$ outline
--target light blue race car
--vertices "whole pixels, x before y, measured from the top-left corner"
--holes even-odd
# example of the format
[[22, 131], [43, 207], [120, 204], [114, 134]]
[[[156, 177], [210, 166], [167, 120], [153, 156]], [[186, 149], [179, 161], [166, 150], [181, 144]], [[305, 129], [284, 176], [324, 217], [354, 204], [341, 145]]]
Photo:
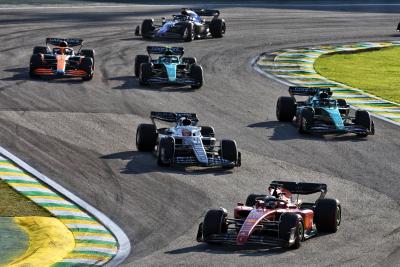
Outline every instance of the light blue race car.
[[[203, 84], [203, 70], [201, 66], [197, 64], [196, 58], [192, 57], [182, 57], [184, 53], [184, 47], [179, 47], [148, 46], [147, 49], [148, 55], [137, 55], [135, 59], [135, 75], [138, 77], [140, 85], [162, 84], [177, 85], [189, 85], [194, 89], [199, 89]], [[152, 55], [159, 55], [158, 58], [152, 58]]]
[[[351, 108], [344, 99], [336, 99], [332, 98], [332, 93], [330, 88], [298, 87], [289, 87], [289, 92], [290, 96], [287, 97], [283, 96], [278, 99], [276, 109], [276, 113], [278, 121], [293, 121], [294, 116], [296, 118], [295, 123], [300, 133], [334, 133], [338, 134], [353, 133], [361, 137], [375, 134], [374, 123], [368, 111], [362, 110], [356, 110], [355, 116], [351, 117], [349, 112]], [[302, 96], [307, 97], [304, 101], [296, 100], [295, 96]]]

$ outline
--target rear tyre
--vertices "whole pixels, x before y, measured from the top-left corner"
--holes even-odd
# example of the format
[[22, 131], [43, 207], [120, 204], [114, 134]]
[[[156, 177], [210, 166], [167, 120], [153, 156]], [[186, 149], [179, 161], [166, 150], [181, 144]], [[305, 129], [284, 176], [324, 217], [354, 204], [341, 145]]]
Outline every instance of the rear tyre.
[[309, 108], [305, 108], [301, 110], [298, 126], [299, 133], [304, 134], [309, 133], [310, 129], [311, 128], [313, 123], [314, 113], [313, 109]]
[[147, 55], [137, 55], [135, 58], [135, 63], [134, 68], [135, 76], [139, 78], [141, 65], [143, 63], [150, 63], [150, 57]]
[[203, 70], [201, 66], [196, 64], [192, 64], [190, 68], [189, 75], [195, 82], [195, 84], [191, 85], [192, 90], [193, 89], [197, 89], [201, 88], [204, 82], [203, 74]]
[[190, 65], [197, 64], [197, 59], [194, 57], [183, 57], [182, 60], [182, 62], [190, 66]]
[[314, 221], [316, 225], [318, 231], [322, 232], [335, 233], [337, 230], [341, 222], [341, 206], [338, 200], [334, 199], [321, 199], [317, 201], [316, 206], [314, 212]]
[[247, 197], [245, 204], [245, 206], [252, 207], [256, 204], [257, 197], [258, 198], [264, 198], [267, 196], [264, 194], [253, 194], [255, 193], [251, 194]]
[[[210, 126], [200, 126], [201, 128], [201, 133], [202, 137], [211, 137], [209, 138], [215, 137], [215, 135], [214, 128]], [[203, 139], [202, 141], [204, 146], [210, 146], [206, 149], [210, 149], [210, 150], [214, 149], [215, 143], [215, 141], [213, 140], [209, 140]]]
[[33, 54], [46, 54], [48, 51], [47, 47], [37, 46], [33, 48]]
[[92, 49], [82, 49], [80, 53], [80, 55], [84, 56], [85, 57], [91, 58], [93, 61], [93, 65], [94, 67], [95, 57], [95, 51]]
[[210, 31], [211, 34], [213, 38], [222, 38], [226, 31], [226, 25], [224, 20], [220, 19], [213, 19], [211, 22], [209, 27]]
[[165, 137], [161, 139], [160, 138], [159, 148], [158, 146], [157, 164], [160, 166], [164, 167], [168, 167], [172, 165], [174, 159], [175, 149], [175, 141], [173, 137]]
[[157, 136], [157, 130], [154, 124], [139, 124], [137, 128], [136, 137], [136, 146], [139, 151], [153, 151], [156, 144]]
[[93, 63], [93, 59], [89, 57], [85, 57], [84, 59], [83, 57], [80, 67], [80, 69], [84, 70], [87, 73], [86, 76], [82, 77], [82, 80], [87, 81], [91, 80], [93, 77], [93, 70], [94, 68]]
[[221, 209], [212, 209], [214, 210], [209, 210], [206, 214], [203, 223], [203, 235], [204, 241], [210, 244], [217, 244], [218, 242], [207, 241], [207, 239], [210, 235], [227, 233], [226, 215], [224, 211]]
[[141, 33], [144, 38], [149, 37], [150, 37], [151, 33], [153, 32], [155, 28], [154, 27], [154, 20], [152, 19], [146, 19], [142, 21]]
[[295, 115], [296, 111], [296, 106], [295, 102], [292, 97], [281, 96], [278, 99], [276, 107], [276, 116], [279, 121], [283, 122], [287, 122], [292, 121]]
[[295, 228], [294, 238], [294, 242], [290, 248], [297, 249], [300, 247], [301, 243], [304, 239], [304, 228], [303, 221], [297, 214], [291, 213], [283, 213], [280, 218], [279, 227], [279, 238], [284, 240], [288, 242], [291, 241], [291, 233], [293, 228]]
[[209, 126], [200, 126], [201, 128], [201, 135], [204, 137], [215, 137], [215, 132], [213, 127]]
[[149, 84], [148, 79], [150, 79], [152, 76], [152, 67], [150, 63], [142, 63], [140, 66], [139, 83], [141, 85], [147, 85]]
[[[373, 134], [374, 132], [374, 126], [370, 116], [369, 112], [364, 110], [357, 110], [355, 114], [355, 124], [359, 125], [365, 128]], [[359, 134], [357, 135], [361, 137], [365, 137], [369, 134], [367, 133], [363, 134]]]

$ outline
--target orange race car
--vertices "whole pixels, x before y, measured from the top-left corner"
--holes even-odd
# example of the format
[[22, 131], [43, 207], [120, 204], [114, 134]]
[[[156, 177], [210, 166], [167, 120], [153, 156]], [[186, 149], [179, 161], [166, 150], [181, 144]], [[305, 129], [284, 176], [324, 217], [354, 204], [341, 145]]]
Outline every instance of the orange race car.
[[[46, 38], [46, 46], [35, 46], [30, 61], [30, 67], [29, 74], [31, 78], [38, 78], [42, 76], [67, 77], [79, 77], [86, 81], [92, 79], [94, 74], [94, 50], [90, 49], [82, 49], [83, 43], [83, 39]], [[75, 52], [73, 48], [79, 46], [79, 50]]]

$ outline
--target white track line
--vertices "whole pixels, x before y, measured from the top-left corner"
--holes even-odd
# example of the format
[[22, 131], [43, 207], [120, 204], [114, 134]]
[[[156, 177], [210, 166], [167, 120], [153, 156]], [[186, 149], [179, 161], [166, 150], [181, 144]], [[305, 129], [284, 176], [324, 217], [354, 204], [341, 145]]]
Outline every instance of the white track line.
[[[15, 156], [2, 147], [0, 145], [0, 154], [1, 154], [8, 158], [23, 169], [30, 173], [44, 183], [74, 203], [79, 206], [94, 217], [98, 219], [101, 223], [109, 229], [117, 239], [119, 248], [117, 253], [105, 266], [113, 267], [121, 265], [125, 259], [129, 256], [131, 249], [130, 241], [122, 229], [101, 212], [60, 185], [46, 176], [34, 169], [26, 163]], [[90, 237], [92, 239], [96, 237]], [[82, 237], [85, 238], [90, 238], [88, 237]]]

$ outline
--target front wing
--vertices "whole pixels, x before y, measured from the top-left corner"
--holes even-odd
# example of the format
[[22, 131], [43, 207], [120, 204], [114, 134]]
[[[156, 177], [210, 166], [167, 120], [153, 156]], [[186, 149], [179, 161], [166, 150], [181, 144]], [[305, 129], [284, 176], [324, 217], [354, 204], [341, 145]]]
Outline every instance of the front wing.
[[[295, 242], [295, 238], [288, 241], [277, 237], [268, 236], [264, 235], [251, 235], [248, 239], [246, 243], [248, 245], [261, 245], [270, 246], [290, 248]], [[197, 238], [196, 238], [198, 242], [217, 243], [222, 243], [232, 245], [237, 245], [236, 241], [238, 235], [232, 232], [219, 234], [213, 234], [203, 238], [202, 226], [201, 222], [198, 229]], [[295, 228], [292, 230], [295, 231]]]

